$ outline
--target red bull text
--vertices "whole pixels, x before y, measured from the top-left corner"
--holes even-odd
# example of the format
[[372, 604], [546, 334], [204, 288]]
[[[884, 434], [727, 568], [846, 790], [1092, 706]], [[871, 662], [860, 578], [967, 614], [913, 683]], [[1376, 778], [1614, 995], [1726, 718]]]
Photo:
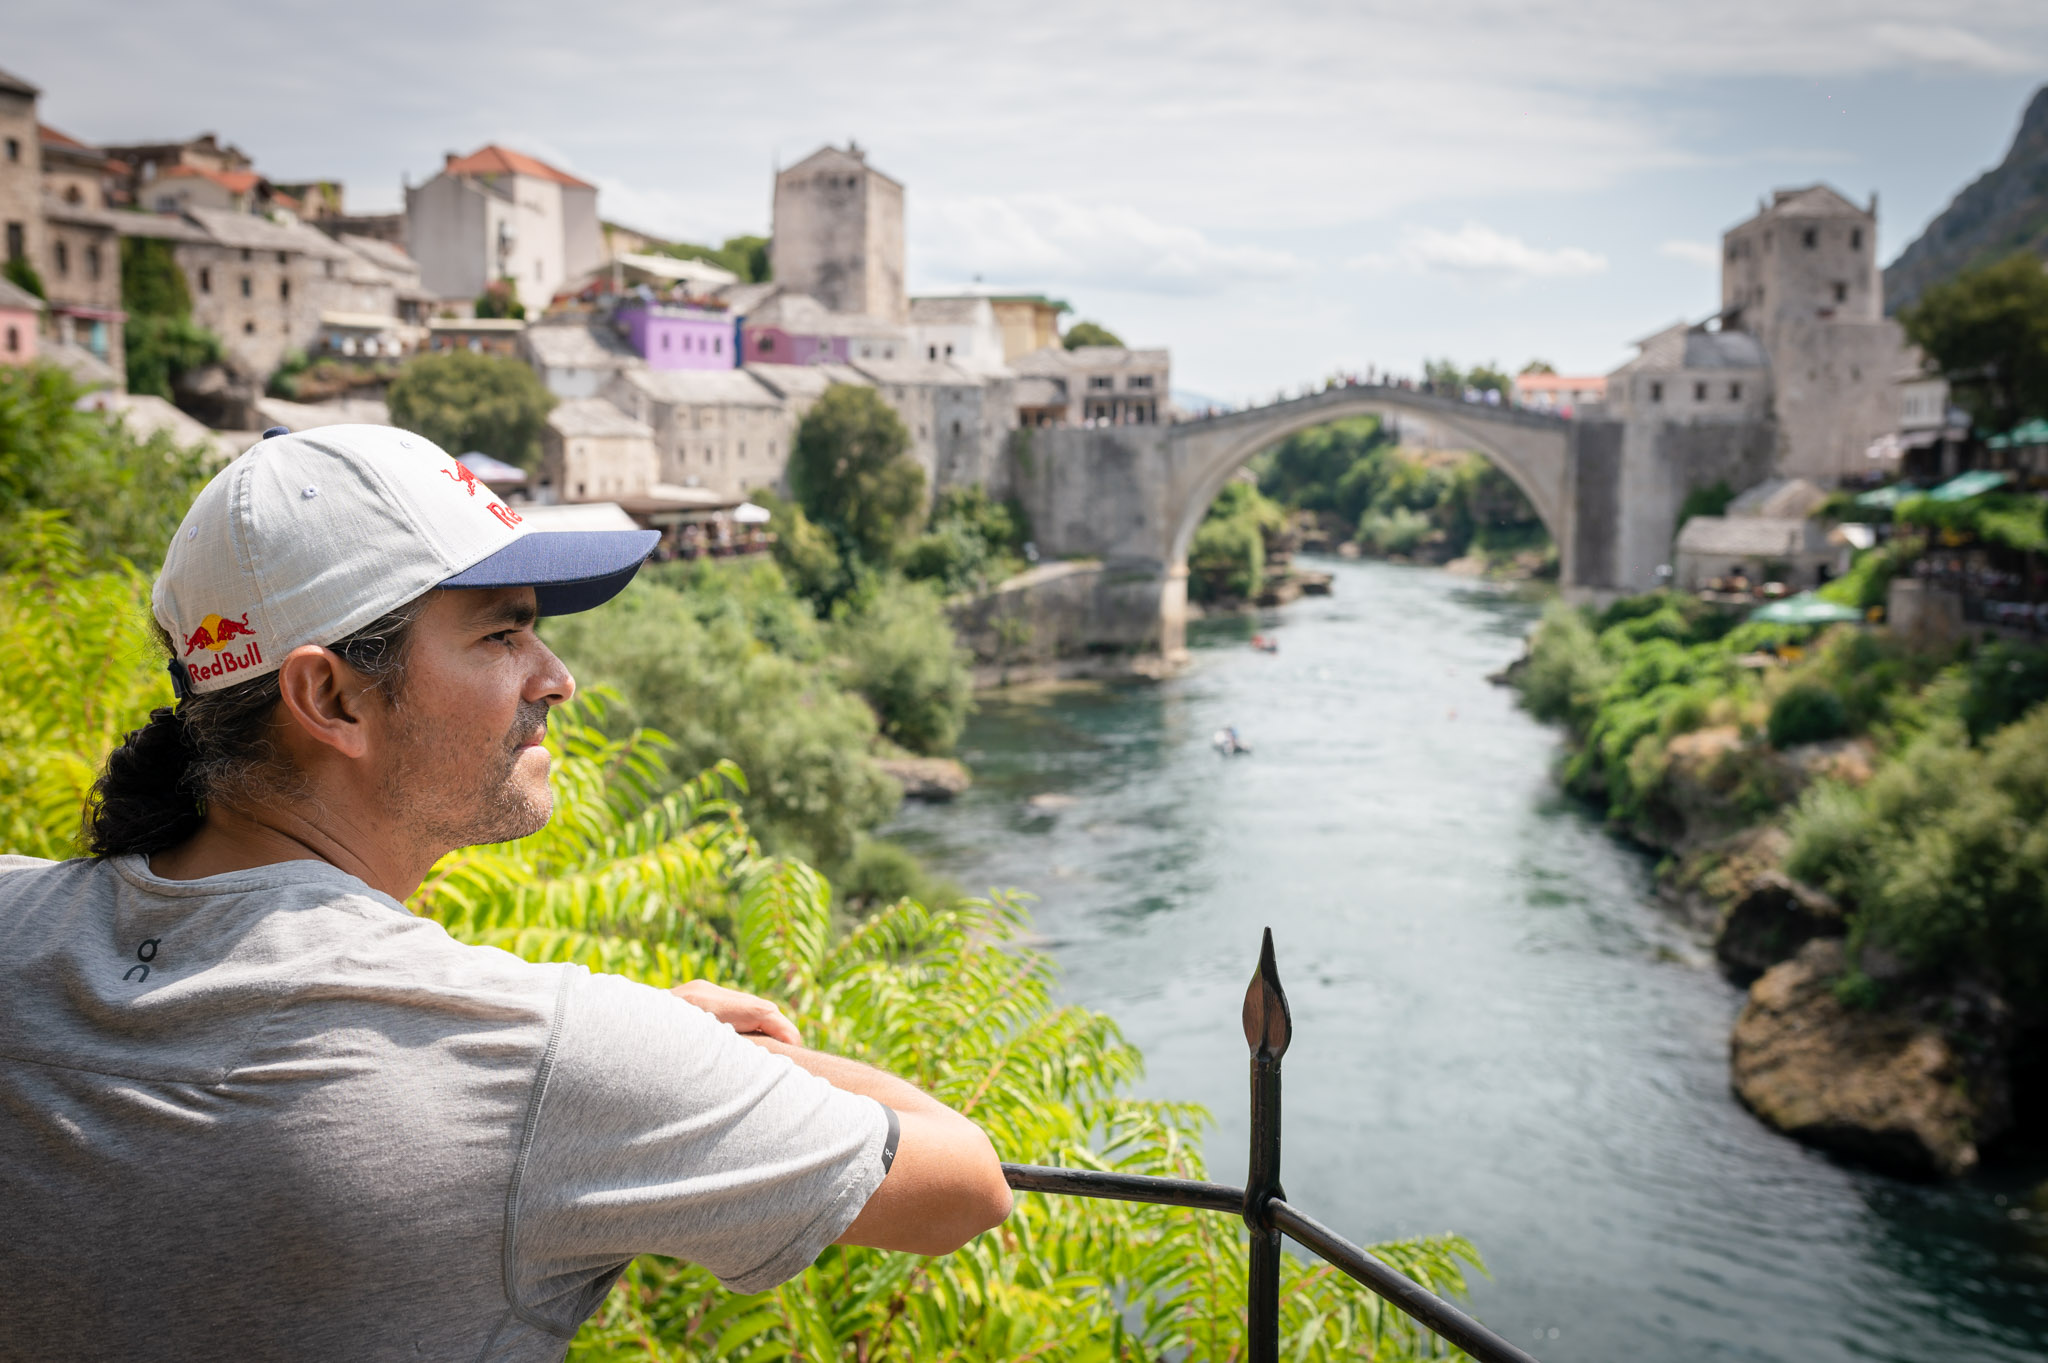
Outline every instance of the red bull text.
[[[262, 666], [260, 647], [254, 640], [256, 631], [249, 625], [247, 611], [234, 619], [210, 613], [184, 640], [185, 668], [194, 682], [222, 677], [232, 673], [248, 671]], [[249, 639], [249, 643], [236, 652], [227, 652], [229, 645], [237, 639]], [[203, 649], [214, 656], [191, 662], [191, 655]]]

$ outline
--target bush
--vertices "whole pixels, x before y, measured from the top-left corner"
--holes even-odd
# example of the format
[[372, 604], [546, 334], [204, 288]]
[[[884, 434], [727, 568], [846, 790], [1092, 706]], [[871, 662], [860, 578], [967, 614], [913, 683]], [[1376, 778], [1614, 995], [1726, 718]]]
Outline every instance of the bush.
[[9, 282], [40, 299], [46, 299], [47, 295], [43, 280], [26, 255], [11, 257], [0, 270], [0, 274]]
[[1286, 515], [1279, 506], [1262, 495], [1255, 484], [1235, 479], [1224, 486], [1210, 506], [1191, 543], [1188, 556], [1189, 594], [1195, 601], [1248, 600], [1256, 598], [1263, 589], [1271, 538], [1286, 530]]
[[511, 357], [457, 351], [448, 353], [421, 355], [407, 362], [389, 388], [388, 399], [393, 425], [417, 432], [456, 456], [474, 449], [530, 470], [538, 465], [541, 432], [555, 400], [529, 366]]
[[801, 507], [765, 488], [751, 495], [755, 502], [771, 512], [770, 529], [775, 534], [774, 557], [794, 591], [823, 613], [849, 589], [852, 579], [831, 536], [805, 515]]
[[881, 839], [863, 838], [834, 885], [840, 902], [855, 914], [866, 914], [908, 898], [932, 908], [949, 908], [963, 897], [955, 885], [930, 873], [912, 852], [898, 844]]
[[1024, 567], [1021, 551], [1026, 535], [1024, 513], [1013, 503], [995, 503], [980, 486], [948, 489], [936, 498], [927, 532], [911, 542], [902, 559], [903, 572], [909, 579], [930, 582], [944, 595], [980, 592]]
[[920, 753], [941, 753], [952, 749], [973, 702], [969, 654], [961, 648], [937, 595], [926, 586], [895, 579], [877, 581], [857, 598], [838, 607], [828, 634], [843, 684], [865, 698], [874, 710], [882, 733], [893, 741]]
[[0, 534], [13, 535], [18, 518], [38, 510], [63, 512], [68, 519], [68, 536], [86, 563], [101, 567], [127, 559], [155, 568], [187, 507], [208, 476], [209, 451], [177, 447], [164, 432], [138, 440], [117, 417], [75, 407], [84, 390], [64, 371], [50, 363], [30, 366], [0, 366]]
[[152, 316], [133, 316], [124, 326], [125, 369], [129, 392], [173, 399], [181, 375], [223, 361], [226, 353], [218, 336], [186, 317]]
[[825, 662], [779, 652], [757, 637], [743, 599], [684, 590], [652, 580], [636, 582], [602, 611], [548, 619], [543, 634], [583, 683], [612, 686], [625, 697], [616, 722], [654, 726], [671, 736], [678, 778], [728, 758], [755, 776], [740, 803], [768, 846], [832, 866], [850, 857], [859, 833], [880, 823], [894, 810], [897, 792], [869, 755], [877, 732], [874, 715], [860, 698], [843, 690]]
[[1389, 511], [1367, 511], [1358, 523], [1357, 538], [1362, 546], [1379, 553], [1405, 555], [1412, 554], [1434, 529], [1430, 518], [1420, 512], [1404, 507], [1396, 507]]
[[1769, 715], [1767, 734], [1770, 744], [1781, 751], [1797, 745], [1837, 738], [1849, 731], [1848, 712], [1837, 694], [1823, 684], [1813, 681], [1798, 681], [1781, 693], [1773, 703]]
[[1071, 350], [1086, 346], [1121, 347], [1124, 343], [1117, 335], [1097, 323], [1083, 320], [1072, 324], [1062, 338], [1064, 348]]
[[1540, 720], [1565, 723], [1576, 732], [1584, 732], [1596, 713], [1600, 696], [1616, 675], [1617, 667], [1605, 654], [1584, 613], [1555, 600], [1548, 604], [1530, 642], [1527, 665], [1518, 681], [1524, 705]]
[[1859, 790], [1824, 783], [1804, 796], [1792, 820], [1791, 872], [1836, 894], [1853, 906], [1851, 946], [1878, 945], [1928, 973], [1976, 972], [2002, 983], [2024, 1007], [2048, 1005], [2048, 707], [2038, 707], [2025, 718], [1993, 735], [1981, 749], [1971, 749], [1961, 725], [1941, 724], [1920, 737]]
[[1972, 740], [1977, 742], [2021, 717], [2024, 713], [2048, 699], [2048, 648], [2000, 640], [1980, 648], [1967, 667], [1967, 688], [1961, 700], [1960, 715]]

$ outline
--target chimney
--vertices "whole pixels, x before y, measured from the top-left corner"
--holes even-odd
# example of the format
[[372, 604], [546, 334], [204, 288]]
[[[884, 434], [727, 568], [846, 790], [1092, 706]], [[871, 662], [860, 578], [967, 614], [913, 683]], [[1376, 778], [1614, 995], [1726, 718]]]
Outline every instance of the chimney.
[[444, 152], [444, 170], [455, 162], [458, 158], [458, 153], [452, 151]]

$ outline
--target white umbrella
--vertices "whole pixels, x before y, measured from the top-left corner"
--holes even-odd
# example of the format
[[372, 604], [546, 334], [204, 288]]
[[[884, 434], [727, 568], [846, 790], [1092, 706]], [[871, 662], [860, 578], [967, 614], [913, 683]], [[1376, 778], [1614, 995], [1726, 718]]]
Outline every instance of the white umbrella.
[[750, 502], [744, 502], [737, 507], [732, 514], [735, 522], [742, 524], [766, 524], [772, 519], [772, 513], [765, 508]]

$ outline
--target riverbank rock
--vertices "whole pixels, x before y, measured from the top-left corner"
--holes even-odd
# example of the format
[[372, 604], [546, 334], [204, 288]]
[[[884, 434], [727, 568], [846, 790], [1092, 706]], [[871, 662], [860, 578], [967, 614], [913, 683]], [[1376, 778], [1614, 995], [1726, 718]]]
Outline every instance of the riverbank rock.
[[1742, 897], [1730, 905], [1718, 928], [1714, 953], [1728, 975], [1738, 983], [1749, 983], [1777, 964], [1789, 960], [1814, 938], [1844, 936], [1847, 927], [1841, 907], [1829, 896], [1798, 881], [1773, 868], [1754, 877]]
[[1789, 1136], [1913, 1177], [1954, 1177], [1976, 1167], [1980, 1147], [2010, 1124], [2011, 1103], [2002, 1032], [2009, 1026], [2003, 1004], [1983, 991], [1963, 990], [1911, 1004], [1870, 1010], [1848, 1008], [1834, 994], [1834, 984], [1847, 970], [1844, 946], [1839, 938], [1817, 938], [1754, 982], [1731, 1039], [1731, 1080], [1737, 1097], [1764, 1122]]
[[905, 798], [938, 802], [949, 801], [971, 787], [971, 774], [963, 764], [953, 759], [926, 757], [880, 759], [877, 765], [902, 786]]

